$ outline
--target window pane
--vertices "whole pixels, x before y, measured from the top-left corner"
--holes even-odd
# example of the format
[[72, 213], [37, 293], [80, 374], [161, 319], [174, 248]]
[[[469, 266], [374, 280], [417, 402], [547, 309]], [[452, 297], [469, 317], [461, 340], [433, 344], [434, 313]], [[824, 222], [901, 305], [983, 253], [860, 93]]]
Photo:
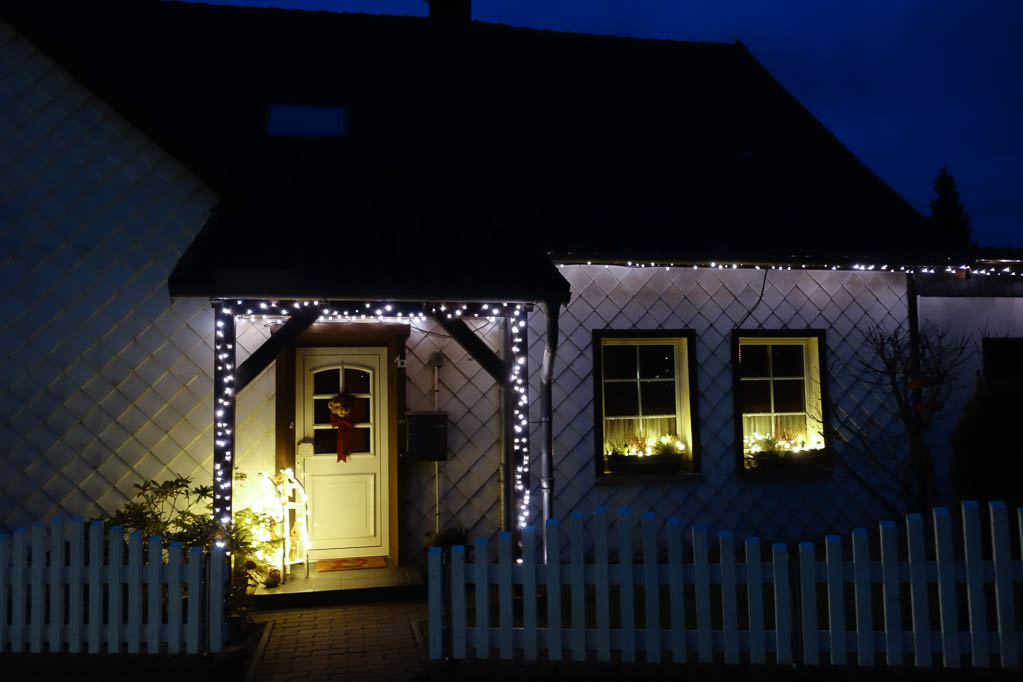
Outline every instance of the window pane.
[[640, 378], [674, 378], [674, 347], [670, 345], [638, 345], [639, 353]]
[[780, 440], [788, 441], [794, 445], [801, 440], [805, 442], [807, 436], [806, 419], [805, 415], [784, 415], [775, 417], [776, 436]]
[[354, 423], [362, 423], [371, 421], [370, 413], [370, 398], [353, 398], [353, 409], [351, 419]]
[[739, 357], [739, 369], [740, 377], [765, 377], [769, 376], [768, 356], [768, 346], [764, 345], [754, 345], [740, 342]]
[[636, 346], [603, 346], [603, 373], [605, 379], [636, 379]]
[[314, 373], [314, 394], [326, 394], [335, 395], [340, 392], [340, 386], [339, 381], [340, 377], [338, 369], [330, 369]]
[[802, 412], [805, 410], [804, 395], [804, 386], [802, 378], [794, 380], [775, 380], [773, 383], [774, 388], [775, 412]]
[[675, 387], [674, 382], [666, 381], [660, 382], [641, 382], [642, 412], [644, 416], [655, 415], [675, 415]]
[[370, 376], [369, 372], [355, 369], [346, 368], [344, 371], [344, 390], [349, 393], [370, 393]]
[[740, 412], [744, 414], [753, 413], [760, 413], [771, 412], [770, 389], [770, 382], [766, 381], [745, 381], [740, 383], [740, 397], [739, 395]]
[[328, 406], [330, 399], [326, 398], [314, 400], [314, 424], [329, 424], [330, 420], [329, 416], [330, 414]]
[[802, 377], [804, 373], [803, 352], [803, 347], [798, 345], [776, 345], [771, 347], [773, 374], [776, 377]]
[[[752, 445], [756, 445], [760, 450], [764, 449], [770, 440], [773, 428], [772, 416], [743, 416], [743, 427], [744, 449], [749, 450]], [[766, 438], [768, 442], [762, 442]]]
[[337, 433], [335, 429], [323, 429], [314, 431], [314, 450], [315, 454], [319, 454], [336, 453], [337, 447]]
[[624, 454], [629, 446], [640, 439], [640, 428], [641, 420], [609, 420], [605, 419], [603, 432], [604, 436], [604, 452], [607, 453], [615, 451]]
[[604, 383], [604, 415], [608, 417], [621, 416], [638, 416], [639, 412], [637, 385], [633, 383]]
[[350, 430], [349, 441], [349, 452], [371, 452], [370, 444], [372, 428], [354, 428]]

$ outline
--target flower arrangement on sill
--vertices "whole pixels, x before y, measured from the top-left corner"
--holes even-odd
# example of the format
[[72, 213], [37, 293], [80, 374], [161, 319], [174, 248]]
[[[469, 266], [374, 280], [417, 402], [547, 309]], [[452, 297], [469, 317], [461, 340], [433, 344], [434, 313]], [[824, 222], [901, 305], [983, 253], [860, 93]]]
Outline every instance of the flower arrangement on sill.
[[784, 433], [776, 435], [754, 432], [744, 437], [744, 461], [746, 469], [763, 469], [796, 468], [807, 466], [818, 466], [824, 447], [823, 439], [818, 435], [808, 442], [805, 436], [794, 436]]
[[692, 460], [687, 454], [686, 445], [675, 434], [659, 436], [638, 437], [623, 443], [612, 443], [607, 445], [605, 451], [606, 470], [613, 473], [650, 474], [692, 470]]

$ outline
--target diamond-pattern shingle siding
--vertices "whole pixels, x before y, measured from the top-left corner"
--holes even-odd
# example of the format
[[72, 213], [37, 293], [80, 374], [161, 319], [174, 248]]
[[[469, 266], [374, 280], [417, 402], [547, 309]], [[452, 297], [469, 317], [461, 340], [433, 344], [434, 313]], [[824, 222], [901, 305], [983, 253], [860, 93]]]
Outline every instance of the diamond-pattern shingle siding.
[[[825, 271], [680, 269], [585, 266], [565, 266], [560, 270], [572, 285], [572, 300], [560, 317], [560, 341], [553, 389], [556, 475], [554, 513], [560, 519], [577, 510], [589, 518], [595, 505], [632, 506], [635, 512], [653, 511], [661, 518], [678, 515], [685, 524], [697, 523], [780, 541], [814, 538], [829, 532], [842, 532], [877, 519], [877, 503], [839, 466], [824, 481], [746, 480], [736, 477], [730, 339], [733, 328], [791, 329], [818, 328], [827, 329], [827, 362], [830, 374], [829, 393], [837, 411], [856, 416], [877, 395], [857, 379], [856, 365], [863, 359], [858, 330], [874, 322], [892, 327], [906, 323], [905, 277], [897, 274]], [[696, 335], [697, 377], [703, 473], [697, 481], [646, 485], [595, 486], [591, 330], [598, 329], [693, 329]], [[533, 499], [537, 504], [532, 520], [538, 523], [540, 492], [536, 483], [539, 433], [535, 426], [539, 408], [539, 371], [545, 336], [543, 316], [535, 311], [530, 320], [531, 416], [533, 424]], [[895, 428], [889, 413], [875, 411], [885, 432]]]
[[165, 277], [204, 222], [217, 196], [103, 102], [78, 84], [5, 24], [0, 24], [0, 286], [0, 467], [5, 492], [0, 497], [0, 528], [9, 529], [61, 514], [93, 515], [118, 508], [133, 492], [133, 484], [146, 478], [183, 474], [203, 484], [211, 480], [211, 313], [204, 301], [169, 301]]

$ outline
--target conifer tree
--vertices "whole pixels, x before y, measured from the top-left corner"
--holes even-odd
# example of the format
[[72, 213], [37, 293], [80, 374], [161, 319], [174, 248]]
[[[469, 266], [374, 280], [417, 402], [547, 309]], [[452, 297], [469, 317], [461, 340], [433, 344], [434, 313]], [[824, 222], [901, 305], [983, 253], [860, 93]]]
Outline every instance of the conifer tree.
[[969, 216], [964, 213], [963, 207], [959, 200], [960, 196], [956, 188], [954, 178], [948, 173], [946, 168], [942, 168], [934, 183], [934, 187], [937, 198], [930, 202], [931, 215], [930, 219], [935, 229], [935, 240], [940, 246], [951, 249], [962, 249], [970, 246], [971, 228]]

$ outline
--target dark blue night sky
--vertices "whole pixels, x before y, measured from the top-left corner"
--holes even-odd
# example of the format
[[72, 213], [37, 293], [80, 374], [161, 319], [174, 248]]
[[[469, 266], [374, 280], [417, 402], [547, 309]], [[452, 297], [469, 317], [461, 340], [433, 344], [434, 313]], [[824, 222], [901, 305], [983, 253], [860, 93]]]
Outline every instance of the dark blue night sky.
[[[943, 165], [955, 177], [962, 201], [972, 220], [974, 239], [982, 245], [1023, 247], [1023, 3], [1016, 0], [661, 0], [474, 0], [474, 20], [556, 30], [680, 40], [743, 42], [763, 65], [867, 165], [926, 215], [933, 195], [933, 180]], [[423, 0], [206, 0], [215, 3], [426, 16], [428, 8]]]

